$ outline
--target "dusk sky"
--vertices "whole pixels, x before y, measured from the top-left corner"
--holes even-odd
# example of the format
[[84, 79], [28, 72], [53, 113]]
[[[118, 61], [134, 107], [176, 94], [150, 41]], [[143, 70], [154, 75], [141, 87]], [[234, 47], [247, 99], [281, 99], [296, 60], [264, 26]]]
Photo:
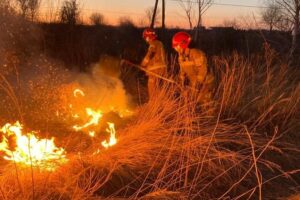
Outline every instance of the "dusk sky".
[[[102, 13], [105, 17], [107, 23], [113, 24], [117, 24], [120, 17], [129, 16], [138, 26], [142, 21], [146, 19], [145, 14], [145, 10], [150, 7], [153, 7], [155, 2], [154, 0], [80, 0], [80, 4], [83, 11], [84, 19], [88, 19], [91, 13], [98, 12]], [[204, 14], [203, 18], [203, 22], [205, 26], [213, 26], [222, 25], [225, 20], [231, 20], [235, 19], [239, 21], [248, 20], [254, 19], [254, 15], [259, 22], [259, 16], [260, 8], [250, 7], [243, 7], [237, 5], [263, 6], [263, 0], [215, 0], [215, 4]], [[180, 6], [178, 0], [166, 0], [166, 25], [170, 27], [179, 26], [184, 27], [188, 26], [187, 18], [185, 17], [183, 9]], [[217, 5], [220, 4], [232, 4], [237, 6], [223, 5]], [[160, 1], [159, 5], [162, 3]]]

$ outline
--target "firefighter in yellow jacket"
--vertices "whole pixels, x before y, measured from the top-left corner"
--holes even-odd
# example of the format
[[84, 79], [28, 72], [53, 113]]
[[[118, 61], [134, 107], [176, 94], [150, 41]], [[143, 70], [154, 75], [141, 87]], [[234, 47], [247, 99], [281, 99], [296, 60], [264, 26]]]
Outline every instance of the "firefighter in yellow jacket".
[[182, 86], [186, 86], [185, 85], [187, 79], [189, 86], [195, 89], [199, 89], [202, 93], [201, 101], [204, 103], [211, 100], [211, 92], [213, 81], [214, 79], [212, 75], [208, 73], [207, 63], [207, 59], [205, 53], [199, 49], [189, 48], [189, 45], [191, 41], [191, 37], [188, 33], [184, 32], [178, 32], [173, 36], [172, 43], [173, 48], [178, 52], [178, 60], [180, 67], [180, 79]]
[[[162, 42], [157, 39], [157, 35], [153, 29], [149, 28], [145, 29], [143, 33], [143, 37], [145, 40], [149, 45], [147, 53], [144, 58], [141, 64], [142, 67], [149, 71], [159, 75], [163, 75], [166, 71], [166, 67], [165, 52]], [[148, 91], [149, 97], [153, 96], [153, 93], [155, 89], [159, 82], [158, 78], [150, 74], [146, 74], [148, 75]]]

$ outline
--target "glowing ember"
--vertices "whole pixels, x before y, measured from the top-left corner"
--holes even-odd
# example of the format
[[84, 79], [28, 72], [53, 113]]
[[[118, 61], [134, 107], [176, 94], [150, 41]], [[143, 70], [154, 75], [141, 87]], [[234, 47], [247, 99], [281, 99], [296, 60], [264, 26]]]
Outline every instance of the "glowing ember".
[[122, 118], [126, 117], [131, 116], [133, 115], [133, 111], [131, 111], [127, 109], [125, 111], [119, 112], [119, 116]]
[[77, 125], [75, 125], [72, 127], [76, 130], [74, 131], [78, 131], [88, 127], [92, 125], [96, 126], [97, 124], [98, 126], [99, 121], [102, 117], [103, 116], [101, 111], [95, 111], [90, 108], [86, 108], [86, 111], [87, 115], [91, 117], [91, 119], [85, 124], [81, 126]]
[[78, 97], [79, 95], [84, 96], [85, 96], [84, 92], [83, 91], [79, 89], [75, 89], [73, 92], [74, 97]]
[[[63, 163], [67, 161], [65, 153], [65, 149], [56, 147], [54, 143], [54, 137], [50, 140], [46, 139], [39, 139], [35, 136], [35, 132], [30, 132], [25, 135], [22, 134], [22, 126], [18, 121], [13, 125], [8, 123], [1, 128], [0, 130], [3, 134], [3, 138], [0, 144], [0, 151], [3, 151], [5, 154], [4, 159], [16, 162], [17, 163], [21, 163], [26, 165], [39, 166], [48, 170], [55, 170], [56, 164]], [[16, 143], [16, 147], [11, 147], [9, 140], [10, 138], [14, 139]]]
[[95, 137], [95, 131], [89, 131], [89, 135], [92, 137]]
[[106, 129], [107, 132], [110, 133], [110, 138], [108, 143], [106, 140], [101, 143], [103, 147], [108, 148], [115, 145], [117, 143], [116, 134], [115, 128], [113, 123], [108, 122], [109, 128]]

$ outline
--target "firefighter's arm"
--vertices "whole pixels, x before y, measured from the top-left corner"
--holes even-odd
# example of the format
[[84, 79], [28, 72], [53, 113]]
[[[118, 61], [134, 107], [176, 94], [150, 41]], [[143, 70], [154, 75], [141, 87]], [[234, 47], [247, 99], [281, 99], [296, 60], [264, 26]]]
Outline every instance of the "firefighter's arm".
[[195, 62], [193, 61], [185, 61], [182, 63], [182, 67], [186, 68], [190, 68], [195, 66]]
[[203, 56], [197, 59], [195, 59], [195, 64], [198, 71], [198, 76], [197, 78], [199, 82], [203, 82], [205, 79], [207, 75], [207, 60], [205, 56]]
[[180, 71], [179, 76], [180, 84], [184, 85], [185, 80], [186, 76], [186, 72], [184, 70], [185, 67], [188, 67], [184, 64], [186, 63], [181, 63], [180, 66]]
[[195, 66], [195, 62], [192, 60], [186, 59], [184, 56], [180, 55], [179, 54], [178, 61], [180, 63], [180, 67], [183, 68], [188, 67]]
[[183, 57], [184, 56], [179, 56], [178, 59], [179, 63], [181, 68], [188, 68], [194, 66], [195, 66], [195, 62], [193, 61], [188, 60]]
[[154, 56], [155, 52], [155, 47], [152, 45], [150, 45], [148, 49], [147, 53], [144, 58], [141, 64], [142, 67], [146, 67], [150, 61]]
[[162, 46], [161, 54], [161, 58], [164, 64], [166, 64], [167, 63], [165, 51], [163, 47]]
[[184, 72], [181, 70], [180, 69], [179, 80], [181, 85], [184, 85], [185, 79], [185, 72]]

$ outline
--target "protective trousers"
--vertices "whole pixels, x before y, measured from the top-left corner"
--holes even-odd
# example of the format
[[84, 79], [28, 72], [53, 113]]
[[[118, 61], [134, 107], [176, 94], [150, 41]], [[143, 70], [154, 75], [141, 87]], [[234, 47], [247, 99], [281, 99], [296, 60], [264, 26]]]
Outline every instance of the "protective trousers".
[[[154, 95], [162, 85], [162, 81], [161, 79], [150, 74], [148, 74], [148, 94], [149, 98], [153, 97]], [[163, 76], [164, 76], [165, 70], [166, 72], [165, 68], [161, 68], [161, 69], [152, 70], [150, 71], [158, 75]]]

